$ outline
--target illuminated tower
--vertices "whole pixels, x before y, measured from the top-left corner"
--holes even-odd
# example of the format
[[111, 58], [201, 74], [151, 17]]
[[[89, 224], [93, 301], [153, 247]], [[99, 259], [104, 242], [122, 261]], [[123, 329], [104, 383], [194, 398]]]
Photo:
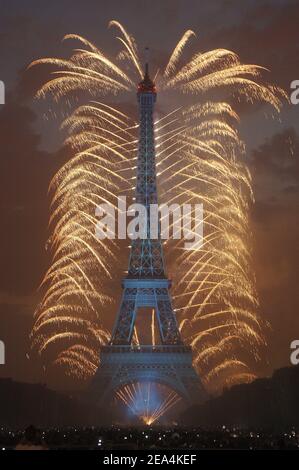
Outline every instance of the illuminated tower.
[[[144, 80], [139, 84], [137, 94], [140, 117], [139, 140], [137, 167], [136, 202], [145, 206], [147, 213], [147, 238], [132, 240], [127, 277], [122, 281], [123, 293], [121, 302], [111, 339], [110, 344], [101, 348], [101, 362], [92, 385], [92, 391], [97, 402], [107, 402], [120, 387], [138, 382], [154, 382], [168, 386], [189, 403], [202, 401], [206, 398], [206, 394], [192, 364], [192, 352], [189, 346], [184, 345], [179, 330], [169, 291], [171, 284], [165, 273], [162, 245], [159, 230], [157, 239], [150, 239], [150, 204], [158, 204], [156, 178], [153, 112], [156, 99], [156, 88], [148, 73], [148, 65], [146, 64]], [[133, 345], [132, 341], [136, 316], [138, 308], [149, 307], [154, 308], [160, 335], [160, 345]]]

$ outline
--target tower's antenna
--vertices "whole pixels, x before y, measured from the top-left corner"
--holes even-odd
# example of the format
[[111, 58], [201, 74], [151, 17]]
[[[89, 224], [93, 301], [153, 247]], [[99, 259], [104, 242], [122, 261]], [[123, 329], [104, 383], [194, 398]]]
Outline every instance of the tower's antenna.
[[145, 47], [145, 76], [149, 76], [149, 47]]

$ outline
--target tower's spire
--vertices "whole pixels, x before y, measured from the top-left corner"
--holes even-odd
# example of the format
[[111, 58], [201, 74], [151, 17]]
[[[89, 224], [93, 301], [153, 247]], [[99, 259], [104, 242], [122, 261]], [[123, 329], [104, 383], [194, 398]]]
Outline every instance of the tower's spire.
[[144, 78], [149, 78], [149, 48], [147, 47], [145, 47], [145, 74]]
[[156, 89], [155, 84], [151, 79], [149, 75], [149, 49], [147, 46], [145, 49], [145, 71], [143, 80], [139, 83], [138, 88], [138, 93], [156, 93]]

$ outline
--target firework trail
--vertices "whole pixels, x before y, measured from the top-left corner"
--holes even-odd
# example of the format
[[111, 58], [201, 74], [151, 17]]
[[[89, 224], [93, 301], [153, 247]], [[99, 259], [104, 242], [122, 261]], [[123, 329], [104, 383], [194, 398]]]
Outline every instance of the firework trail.
[[[230, 50], [218, 49], [193, 55], [188, 61], [186, 49], [196, 35], [189, 29], [180, 39], [162, 73], [156, 78], [160, 97], [174, 95], [178, 101], [182, 93], [191, 102], [160, 117], [156, 122], [157, 172], [161, 203], [204, 203], [204, 245], [199, 249], [185, 251], [181, 241], [168, 241], [166, 251], [180, 266], [180, 276], [176, 278], [174, 268], [174, 300], [183, 337], [194, 347], [196, 367], [209, 390], [218, 390], [225, 385], [252, 380], [255, 376], [249, 366], [253, 358], [258, 359], [260, 347], [264, 342], [251, 259], [248, 210], [253, 200], [250, 175], [244, 160], [244, 145], [238, 133], [239, 118], [232, 103], [242, 102], [267, 104], [278, 113], [285, 95], [283, 90], [263, 82], [264, 68], [254, 65], [242, 64], [238, 56]], [[120, 248], [116, 240], [100, 240], [95, 237], [95, 207], [104, 201], [116, 206], [116, 197], [122, 193], [132, 198], [138, 126], [120, 107], [110, 106], [104, 97], [135, 93], [137, 84], [143, 73], [136, 42], [116, 20], [108, 26], [116, 28], [121, 49], [114, 62], [92, 43], [74, 33], [63, 38], [80, 43], [69, 59], [45, 58], [33, 62], [29, 67], [46, 64], [55, 67], [51, 79], [36, 93], [39, 98], [50, 94], [55, 101], [65, 100], [69, 104], [72, 97], [85, 93], [90, 101], [77, 107], [61, 125], [68, 133], [67, 143], [73, 150], [73, 156], [55, 175], [50, 185], [52, 199], [50, 220], [52, 263], [42, 282], [44, 296], [37, 309], [32, 335], [32, 345], [43, 357], [45, 362], [64, 367], [67, 373], [83, 377], [91, 377], [98, 366], [98, 347], [107, 341], [109, 334], [105, 327], [105, 319], [100, 313], [105, 305], [112, 300], [111, 290], [112, 268], [116, 264]], [[138, 331], [133, 336], [138, 343]]]

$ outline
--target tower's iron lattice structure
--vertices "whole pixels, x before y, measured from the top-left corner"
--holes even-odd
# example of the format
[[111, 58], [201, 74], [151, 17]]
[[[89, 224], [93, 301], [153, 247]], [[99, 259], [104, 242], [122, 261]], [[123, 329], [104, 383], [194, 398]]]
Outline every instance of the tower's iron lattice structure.
[[[139, 84], [137, 94], [140, 116], [139, 141], [137, 165], [136, 202], [143, 205], [146, 209], [147, 215], [146, 238], [132, 240], [127, 277], [122, 281], [123, 293], [121, 302], [111, 339], [110, 344], [101, 348], [101, 362], [92, 384], [92, 394], [99, 403], [103, 402], [112, 397], [119, 388], [135, 382], [155, 382], [168, 386], [189, 402], [199, 402], [204, 400], [206, 395], [200, 380], [192, 365], [192, 353], [191, 348], [183, 343], [179, 330], [169, 291], [171, 284], [165, 273], [162, 244], [160, 233], [154, 240], [150, 235], [150, 204], [158, 204], [156, 176], [154, 131], [153, 112], [156, 99], [156, 88], [148, 73], [147, 63], [143, 81]], [[162, 344], [156, 345], [132, 345], [132, 340], [136, 316], [138, 309], [144, 307], [154, 307]]]

